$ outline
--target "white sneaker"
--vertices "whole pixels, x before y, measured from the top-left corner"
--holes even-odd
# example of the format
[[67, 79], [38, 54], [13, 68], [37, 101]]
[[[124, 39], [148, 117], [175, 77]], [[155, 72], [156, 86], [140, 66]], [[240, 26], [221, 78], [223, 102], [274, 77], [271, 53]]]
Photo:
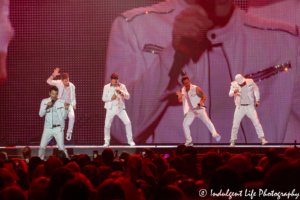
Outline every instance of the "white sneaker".
[[193, 146], [193, 142], [191, 141], [186, 141], [185, 146]]
[[127, 143], [131, 146], [135, 146], [135, 143], [132, 141]]
[[72, 132], [67, 132], [66, 138], [69, 142], [70, 141], [72, 136]]
[[219, 142], [221, 139], [221, 137], [217, 132], [216, 135], [215, 133], [213, 137], [217, 140], [215, 141]]
[[260, 138], [262, 143], [262, 145], [264, 145], [268, 143], [268, 141], [266, 141], [264, 137], [262, 138]]
[[232, 140], [230, 144], [230, 147], [235, 147], [235, 140]]
[[103, 145], [103, 147], [108, 148], [109, 147], [109, 143], [108, 142], [104, 142], [106, 143]]

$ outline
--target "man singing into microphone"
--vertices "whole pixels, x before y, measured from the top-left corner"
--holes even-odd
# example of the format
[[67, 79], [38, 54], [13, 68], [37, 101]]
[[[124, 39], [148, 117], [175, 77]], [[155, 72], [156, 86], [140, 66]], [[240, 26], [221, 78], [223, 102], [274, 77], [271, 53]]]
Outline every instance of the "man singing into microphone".
[[104, 133], [105, 135], [104, 137], [105, 143], [102, 147], [108, 147], [110, 143], [110, 130], [113, 119], [116, 115], [120, 118], [125, 125], [128, 144], [131, 146], [135, 145], [132, 138], [132, 129], [131, 122], [125, 110], [125, 99], [129, 100], [130, 96], [124, 84], [119, 83], [119, 76], [116, 72], [111, 75], [111, 83], [108, 84], [104, 86], [103, 95], [102, 100], [105, 102], [106, 114]]
[[63, 73], [61, 76], [61, 80], [52, 80], [58, 75], [60, 75], [59, 70], [61, 69], [57, 68], [56, 68], [51, 76], [48, 78], [47, 83], [50, 85], [54, 85], [58, 87], [59, 89], [58, 98], [65, 101], [66, 102], [70, 103], [72, 105], [69, 107], [69, 111], [70, 111], [68, 116], [69, 120], [68, 129], [66, 138], [69, 142], [71, 139], [73, 130], [75, 119], [75, 115], [74, 110], [76, 110], [76, 105], [75, 88], [74, 84], [69, 81], [69, 76], [67, 73]]
[[185, 117], [184, 120], [183, 125], [184, 133], [186, 138], [186, 142], [185, 145], [188, 146], [192, 146], [193, 144], [189, 126], [190, 126], [195, 118], [196, 117], [200, 118], [208, 128], [214, 138], [219, 142], [221, 138], [221, 136], [217, 133], [215, 128], [211, 121], [208, 117], [204, 107], [204, 102], [206, 98], [202, 91], [199, 87], [196, 86], [191, 84], [188, 77], [184, 75], [181, 79], [183, 85], [182, 92], [177, 90], [176, 95], [178, 95], [178, 101], [183, 103], [183, 109]]
[[57, 144], [59, 150], [63, 150], [66, 154], [67, 158], [68, 156], [67, 152], [64, 146], [63, 132], [65, 124], [65, 119], [66, 119], [69, 112], [69, 108], [70, 104], [58, 99], [58, 89], [56, 86], [52, 86], [49, 91], [50, 98], [45, 98], [47, 99], [42, 100], [39, 113], [40, 117], [41, 117], [45, 116], [45, 120], [44, 129], [42, 137], [38, 154], [41, 159], [44, 159], [45, 150], [47, 145], [52, 138], [55, 137]]
[[237, 135], [242, 118], [246, 115], [250, 118], [262, 143], [262, 145], [269, 143], [265, 139], [263, 130], [258, 118], [257, 113], [254, 106], [254, 95], [256, 99], [255, 106], [259, 106], [260, 95], [258, 87], [252, 79], [245, 79], [241, 74], [235, 75], [235, 81], [231, 83], [231, 87], [229, 93], [230, 97], [234, 96], [235, 103], [236, 107], [235, 111], [231, 135], [230, 146], [233, 147], [235, 146], [235, 140], [237, 139]]

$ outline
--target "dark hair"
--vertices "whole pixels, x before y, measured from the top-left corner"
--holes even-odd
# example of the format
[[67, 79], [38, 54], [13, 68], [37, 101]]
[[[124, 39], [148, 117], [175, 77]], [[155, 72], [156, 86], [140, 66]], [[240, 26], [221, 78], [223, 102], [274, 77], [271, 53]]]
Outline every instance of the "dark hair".
[[101, 155], [102, 157], [102, 159], [105, 165], [108, 166], [113, 162], [114, 158], [114, 154], [112, 150], [113, 149], [107, 148], [103, 150]]
[[50, 94], [52, 90], [59, 92], [58, 91], [58, 90], [57, 86], [51, 86], [49, 90]]
[[65, 154], [64, 150], [60, 150], [56, 153], [56, 157], [59, 158], [66, 158], [66, 154]]
[[118, 80], [119, 79], [119, 75], [117, 73], [113, 73], [111, 76], [111, 79], [117, 79]]
[[182, 84], [184, 80], [188, 79], [189, 81], [189, 77], [187, 76], [183, 76], [181, 79]]
[[22, 150], [23, 158], [26, 159], [27, 157], [31, 158], [32, 152], [31, 148], [28, 146], [24, 147]]
[[61, 80], [68, 79], [69, 77], [68, 73], [63, 73], [61, 76]]
[[58, 158], [54, 157], [50, 157], [44, 164], [44, 167], [45, 173], [47, 177], [50, 177], [52, 172], [56, 169], [62, 167], [63, 165], [62, 161]]

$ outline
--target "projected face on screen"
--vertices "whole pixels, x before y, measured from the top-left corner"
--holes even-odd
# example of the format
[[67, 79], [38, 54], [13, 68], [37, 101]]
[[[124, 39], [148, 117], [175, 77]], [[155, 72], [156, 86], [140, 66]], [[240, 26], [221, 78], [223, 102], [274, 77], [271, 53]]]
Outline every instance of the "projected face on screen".
[[[182, 125], [184, 118], [182, 104], [178, 103], [175, 92], [183, 87], [180, 78], [185, 75], [189, 77], [191, 83], [200, 87], [207, 98], [205, 102], [207, 112], [217, 131], [222, 137], [221, 143], [229, 142], [236, 105], [233, 98], [229, 98], [229, 90], [236, 74], [241, 74], [248, 79], [252, 79], [257, 84], [260, 94], [260, 105], [257, 109], [258, 116], [264, 130], [266, 138], [272, 143], [293, 142], [298, 136], [293, 133], [299, 129], [299, 117], [300, 111], [298, 85], [299, 65], [299, 41], [295, 27], [278, 21], [271, 21], [247, 14], [238, 8], [234, 6], [230, 17], [223, 26], [212, 26], [210, 21], [209, 12], [203, 13], [203, 10], [208, 10], [204, 1], [196, 5], [183, 0], [172, 0], [147, 8], [141, 8], [123, 13], [121, 17], [117, 17], [112, 25], [107, 53], [106, 80], [109, 81], [109, 75], [113, 72], [119, 72], [132, 98], [126, 102], [126, 109], [131, 120], [135, 141], [142, 143], [179, 143], [185, 141]], [[260, 142], [251, 120], [246, 118], [242, 120], [237, 142], [250, 143], [256, 143]], [[191, 124], [191, 132], [194, 143], [210, 143], [214, 140], [202, 122]], [[112, 128], [112, 134], [120, 141], [125, 141], [125, 136], [122, 136], [123, 129], [122, 122], [116, 121], [117, 125]], [[232, 3], [232, 1], [214, 1], [215, 5], [225, 3]], [[216, 18], [215, 24], [221, 24], [222, 18]]]

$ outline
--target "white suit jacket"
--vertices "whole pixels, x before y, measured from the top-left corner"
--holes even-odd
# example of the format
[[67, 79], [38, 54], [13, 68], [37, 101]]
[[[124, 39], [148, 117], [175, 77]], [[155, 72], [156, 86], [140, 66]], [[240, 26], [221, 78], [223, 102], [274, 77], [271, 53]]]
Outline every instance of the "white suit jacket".
[[[183, 69], [189, 78], [195, 85], [199, 85], [207, 98], [206, 102], [207, 110], [217, 108], [214, 114], [224, 119], [219, 123], [212, 119], [217, 130], [224, 130], [224, 132], [231, 132], [232, 117], [235, 107], [228, 95], [228, 88], [224, 88], [222, 95], [216, 98], [219, 102], [214, 105], [210, 104], [212, 94], [217, 92], [209, 88], [214, 83], [228, 75], [228, 84], [232, 82], [236, 74], [246, 75], [259, 73], [261, 81], [252, 78], [257, 84], [261, 93], [264, 94], [264, 100], [257, 111], [262, 125], [266, 133], [272, 133], [273, 137], [267, 140], [272, 143], [293, 142], [295, 137], [287, 137], [286, 129], [289, 120], [293, 121], [293, 130], [300, 130], [300, 58], [299, 39], [296, 26], [279, 21], [265, 19], [246, 13], [236, 7], [228, 24], [222, 28], [209, 30], [206, 35], [208, 40], [214, 45], [220, 47], [212, 47], [212, 51], [206, 50], [197, 62], [190, 61]], [[171, 91], [166, 90], [170, 79], [169, 73], [174, 61], [175, 50], [172, 46], [172, 31], [175, 18], [185, 9], [189, 7], [184, 0], [168, 0], [148, 7], [133, 9], [122, 14], [116, 18], [112, 26], [107, 51], [106, 76], [108, 81], [111, 74], [117, 71], [122, 77], [133, 100], [126, 103], [126, 110], [131, 117], [132, 126], [135, 127], [135, 141], [149, 143], [153, 142], [160, 143], [180, 143], [182, 139], [182, 120], [181, 116], [182, 108], [174, 92], [181, 89], [181, 77], [178, 78], [178, 87]], [[197, 133], [193, 140], [203, 143], [213, 142], [205, 126], [200, 123], [196, 127], [191, 127], [191, 131]], [[126, 138], [119, 134], [123, 122], [116, 122], [116, 126], [112, 127], [111, 134], [119, 140], [126, 142]], [[217, 72], [220, 67], [227, 69], [227, 74], [219, 73], [219, 79], [210, 80], [210, 72]], [[253, 127], [252, 123], [245, 120], [243, 125], [246, 135], [251, 135]], [[283, 68], [272, 67], [291, 61], [291, 68], [287, 71], [279, 71]], [[256, 142], [256, 138], [248, 138], [249, 143]], [[278, 115], [279, 110], [281, 118], [269, 117]], [[218, 55], [214, 54], [214, 49], [218, 50]], [[228, 112], [224, 112], [223, 108], [229, 108]], [[278, 98], [278, 91], [283, 98]], [[229, 124], [224, 129], [223, 124]], [[212, 67], [211, 62], [217, 63]], [[269, 68], [266, 72], [258, 73]], [[292, 135], [296, 131], [290, 131]]]
[[115, 91], [114, 87], [110, 87], [113, 85], [110, 83], [106, 85], [105, 85], [103, 90], [103, 94], [102, 99], [104, 103], [105, 101], [105, 106], [104, 106], [106, 109], [111, 110], [112, 108], [112, 102], [117, 100], [111, 100], [111, 96], [112, 98], [113, 94], [115, 94], [120, 97], [119, 103], [118, 107], [120, 108], [118, 109], [125, 109], [125, 99], [129, 100], [130, 96], [127, 90], [125, 85], [120, 83], [118, 84], [118, 88], [123, 94], [123, 96], [122, 96]]
[[[39, 113], [40, 117], [46, 116], [45, 117], [45, 122], [44, 127], [51, 128], [53, 127], [52, 121], [53, 107], [50, 108], [46, 110], [47, 104], [47, 103], [51, 101], [51, 100], [50, 96], [49, 98], [43, 99], [41, 103]], [[54, 105], [54, 106], [56, 109], [58, 114], [58, 118], [60, 123], [61, 130], [64, 130], [65, 123], [65, 119], [67, 118], [69, 111], [70, 110], [65, 110], [64, 101], [62, 100], [57, 100]]]
[[[64, 85], [61, 80], [54, 80], [48, 79], [47, 82], [49, 85], [53, 85], [57, 86], [59, 90], [58, 97], [59, 99], [62, 98], [63, 91], [64, 89]], [[75, 88], [74, 83], [73, 85], [70, 81], [69, 84], [70, 84], [69, 86], [71, 90], [71, 102], [69, 102], [71, 105], [76, 106], [76, 99]]]
[[[246, 85], [248, 88], [248, 96], [250, 101], [250, 105], [254, 106], [254, 102], [256, 98], [256, 101], [259, 101], [260, 99], [260, 95], [259, 90], [257, 86], [253, 80], [251, 79], [246, 79]], [[235, 81], [231, 83], [231, 87], [229, 92], [229, 96], [231, 97], [234, 96], [235, 105], [239, 108], [240, 108], [241, 100], [241, 88], [237, 82], [238, 81]], [[234, 93], [234, 90], [237, 89], [239, 90], [239, 93]], [[255, 97], [255, 99], [254, 100], [254, 95]]]

